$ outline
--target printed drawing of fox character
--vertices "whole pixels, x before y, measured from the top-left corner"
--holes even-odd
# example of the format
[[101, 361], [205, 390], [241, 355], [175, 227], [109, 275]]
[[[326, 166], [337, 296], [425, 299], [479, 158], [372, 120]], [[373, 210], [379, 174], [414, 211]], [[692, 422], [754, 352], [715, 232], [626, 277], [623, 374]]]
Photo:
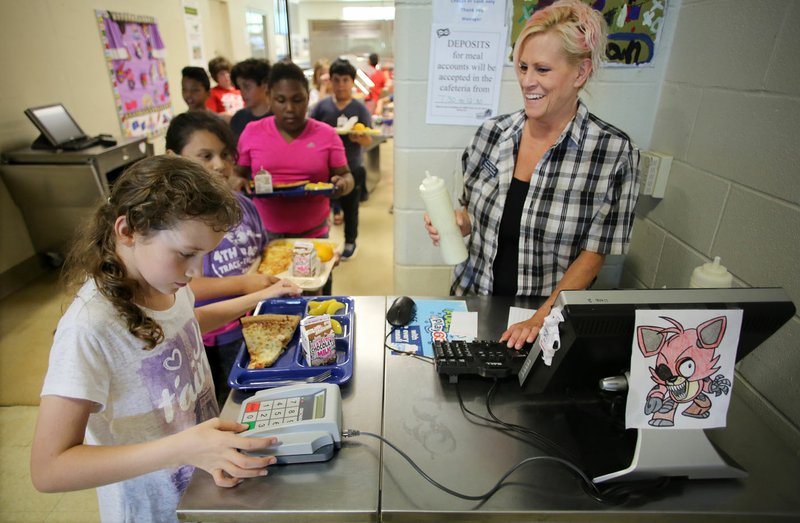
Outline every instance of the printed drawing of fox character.
[[719, 369], [716, 365], [719, 359], [714, 350], [720, 345], [726, 331], [727, 317], [721, 316], [704, 322], [695, 329], [686, 329], [672, 318], [660, 317], [673, 325], [669, 327], [640, 326], [636, 329], [638, 346], [645, 358], [656, 356], [655, 367], [649, 368], [652, 379], [656, 384], [648, 394], [643, 413], [653, 416], [648, 422], [653, 427], [674, 427], [674, 416], [681, 403], [690, 405], [681, 413], [687, 417], [703, 419], [708, 417], [712, 403], [707, 394], [721, 395], [730, 393], [731, 381], [720, 374], [711, 378]]

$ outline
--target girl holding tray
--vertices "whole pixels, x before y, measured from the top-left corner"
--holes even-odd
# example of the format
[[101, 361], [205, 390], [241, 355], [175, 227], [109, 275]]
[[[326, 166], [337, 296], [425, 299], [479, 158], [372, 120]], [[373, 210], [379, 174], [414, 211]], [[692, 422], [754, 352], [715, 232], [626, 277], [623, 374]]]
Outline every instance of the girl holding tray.
[[[329, 182], [334, 184], [334, 199], [347, 194], [353, 190], [355, 183], [348, 166], [343, 144], [335, 130], [327, 124], [308, 118], [309, 83], [302, 70], [295, 64], [282, 62], [274, 65], [270, 73], [269, 84], [273, 116], [249, 124], [240, 136], [238, 144], [238, 171], [248, 180], [264, 169], [271, 174], [273, 184], [295, 183], [305, 180], [312, 182]], [[318, 195], [306, 195], [294, 198], [256, 198], [255, 204], [264, 226], [272, 238], [285, 237], [324, 238], [329, 234], [330, 197]]]
[[[227, 232], [218, 246], [203, 258], [203, 275], [193, 278], [190, 285], [200, 306], [234, 296], [246, 295], [265, 289], [273, 297], [285, 295], [299, 295], [301, 291], [295, 284], [275, 277], [250, 271], [251, 267], [257, 265], [268, 242], [268, 238], [254, 205], [246, 196], [237, 192], [235, 196], [243, 213], [243, 218], [237, 226]], [[199, 163], [212, 172], [227, 180], [231, 177], [236, 156], [235, 139], [231, 130], [221, 119], [210, 113], [190, 112], [178, 115], [171, 121], [166, 137], [166, 146], [169, 154], [178, 154]], [[241, 347], [243, 338], [238, 318], [229, 323], [202, 336], [210, 365], [219, 404], [223, 405], [229, 393], [228, 376]], [[258, 300], [252, 302], [251, 309], [257, 305]]]

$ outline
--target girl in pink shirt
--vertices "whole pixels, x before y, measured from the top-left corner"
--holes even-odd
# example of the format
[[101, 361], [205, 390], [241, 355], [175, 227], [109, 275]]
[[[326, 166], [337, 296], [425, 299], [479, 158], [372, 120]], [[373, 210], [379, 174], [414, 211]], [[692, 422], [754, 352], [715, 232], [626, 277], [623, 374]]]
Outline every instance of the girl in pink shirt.
[[[273, 184], [288, 183], [306, 180], [313, 182], [332, 182], [335, 187], [333, 197], [337, 198], [353, 190], [354, 181], [348, 167], [342, 141], [331, 126], [307, 118], [308, 96], [308, 83], [302, 70], [293, 63], [279, 63], [274, 65], [268, 81], [274, 115], [248, 124], [238, 142], [240, 172], [252, 179], [262, 168], [272, 175]], [[330, 206], [328, 196], [312, 196], [256, 198], [254, 202], [265, 227], [271, 237], [327, 237]]]

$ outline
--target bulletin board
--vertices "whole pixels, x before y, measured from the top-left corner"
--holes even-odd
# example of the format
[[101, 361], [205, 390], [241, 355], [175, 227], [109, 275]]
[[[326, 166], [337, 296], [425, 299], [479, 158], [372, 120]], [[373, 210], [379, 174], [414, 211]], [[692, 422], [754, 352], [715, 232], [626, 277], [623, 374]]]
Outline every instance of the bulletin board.
[[[606, 63], [611, 66], [634, 67], [645, 65], [651, 65], [655, 55], [658, 40], [663, 25], [667, 0], [581, 0], [601, 12], [609, 27], [608, 44], [606, 50]], [[551, 5], [556, 0], [513, 0], [513, 13], [511, 43], [513, 44], [527, 21], [535, 11]]]
[[126, 137], [157, 137], [165, 132], [172, 117], [170, 94], [164, 59], [165, 49], [155, 19], [151, 17], [100, 10], [95, 10], [96, 15], [122, 133]]

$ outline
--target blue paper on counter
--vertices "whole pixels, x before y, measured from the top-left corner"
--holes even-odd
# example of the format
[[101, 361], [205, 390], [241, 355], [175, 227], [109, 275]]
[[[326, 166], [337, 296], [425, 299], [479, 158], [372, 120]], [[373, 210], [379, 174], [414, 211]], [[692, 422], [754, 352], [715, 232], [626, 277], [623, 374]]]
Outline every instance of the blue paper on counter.
[[416, 354], [428, 357], [433, 357], [433, 341], [452, 341], [449, 332], [453, 312], [467, 312], [466, 302], [457, 300], [415, 300], [416, 304], [416, 316], [409, 325], [395, 328], [392, 332], [389, 340], [392, 346], [397, 350], [414, 353], [413, 347], [416, 347]]

